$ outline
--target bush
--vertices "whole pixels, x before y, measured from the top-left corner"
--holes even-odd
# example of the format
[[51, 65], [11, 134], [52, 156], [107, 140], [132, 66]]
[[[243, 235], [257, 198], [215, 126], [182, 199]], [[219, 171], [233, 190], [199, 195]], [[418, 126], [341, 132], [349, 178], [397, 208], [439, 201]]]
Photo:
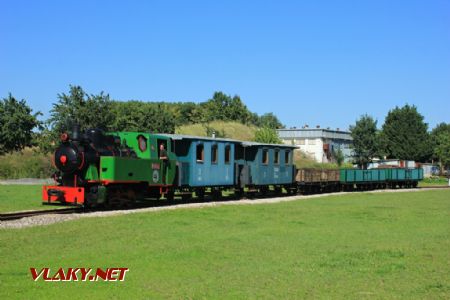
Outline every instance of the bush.
[[295, 164], [298, 169], [309, 169], [307, 168], [316, 169], [332, 169], [349, 168], [353, 168], [353, 165], [349, 163], [344, 163], [340, 166], [336, 163], [321, 163], [317, 162], [312, 158], [302, 151], [298, 150], [297, 150], [295, 151], [294, 152], [294, 158]]
[[26, 148], [22, 151], [0, 156], [0, 179], [7, 179], [30, 178], [49, 178], [54, 171], [51, 161], [51, 155], [37, 153], [35, 149]]

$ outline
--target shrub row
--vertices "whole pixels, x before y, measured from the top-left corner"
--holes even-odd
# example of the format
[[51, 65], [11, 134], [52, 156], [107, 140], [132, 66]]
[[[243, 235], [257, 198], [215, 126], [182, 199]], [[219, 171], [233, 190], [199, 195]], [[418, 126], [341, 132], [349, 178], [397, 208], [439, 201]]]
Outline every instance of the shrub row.
[[30, 178], [49, 178], [53, 174], [54, 170], [51, 161], [51, 155], [37, 153], [35, 150], [27, 148], [22, 151], [0, 156], [0, 179], [7, 179]]

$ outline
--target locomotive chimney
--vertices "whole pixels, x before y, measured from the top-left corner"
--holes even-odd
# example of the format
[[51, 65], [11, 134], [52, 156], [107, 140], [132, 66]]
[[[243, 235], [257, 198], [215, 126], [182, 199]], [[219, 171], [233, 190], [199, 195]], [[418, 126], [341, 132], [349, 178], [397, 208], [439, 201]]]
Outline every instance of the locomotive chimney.
[[72, 140], [78, 141], [79, 139], [80, 141], [80, 126], [78, 124], [74, 124], [76, 125], [73, 125], [72, 130]]

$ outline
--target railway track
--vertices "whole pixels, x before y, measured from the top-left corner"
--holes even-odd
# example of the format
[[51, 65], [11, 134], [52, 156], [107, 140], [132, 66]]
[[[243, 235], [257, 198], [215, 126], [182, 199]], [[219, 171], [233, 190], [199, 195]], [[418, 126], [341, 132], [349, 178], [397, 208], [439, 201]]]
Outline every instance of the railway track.
[[20, 212], [16, 212], [0, 214], [0, 221], [7, 221], [19, 219], [27, 217], [38, 216], [38, 215], [59, 214], [66, 214], [80, 212], [83, 210], [80, 208], [67, 208], [65, 209], [58, 209], [42, 210], [26, 211]]
[[[39, 210], [16, 212], [6, 213], [0, 214], [0, 221], [9, 221], [29, 217], [42, 215], [57, 214], [63, 214], [78, 213], [83, 211], [83, 208], [77, 207], [70, 207], [72, 208], [59, 209]], [[154, 207], [163, 206], [169, 206], [179, 204], [185, 204], [185, 201], [163, 201], [156, 203], [141, 203], [127, 209], [134, 209]], [[443, 189], [450, 188], [449, 186], [436, 185], [438, 186], [428, 186], [415, 188], [418, 189], [434, 189], [438, 188]], [[231, 198], [229, 199], [222, 198], [223, 201], [230, 200], [235, 200]], [[297, 195], [301, 196], [300, 194]], [[273, 196], [276, 197], [276, 195]]]

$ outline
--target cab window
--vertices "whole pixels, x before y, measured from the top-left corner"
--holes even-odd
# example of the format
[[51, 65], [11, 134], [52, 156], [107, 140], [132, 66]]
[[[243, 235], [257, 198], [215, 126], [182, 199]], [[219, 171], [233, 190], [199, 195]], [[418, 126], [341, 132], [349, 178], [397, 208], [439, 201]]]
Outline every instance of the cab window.
[[140, 135], [139, 137], [138, 135], [138, 143], [139, 149], [142, 153], [143, 152], [147, 150], [147, 140], [144, 136]]

